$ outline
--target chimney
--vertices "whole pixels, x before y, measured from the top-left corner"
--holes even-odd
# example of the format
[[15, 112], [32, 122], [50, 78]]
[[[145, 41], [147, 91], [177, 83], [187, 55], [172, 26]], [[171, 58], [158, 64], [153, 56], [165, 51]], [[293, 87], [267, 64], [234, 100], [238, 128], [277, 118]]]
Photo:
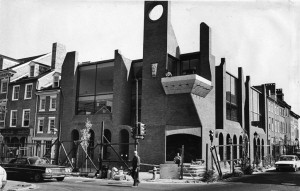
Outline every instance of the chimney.
[[201, 61], [199, 71], [200, 76], [210, 81], [212, 81], [212, 77], [210, 65], [211, 46], [211, 39], [210, 30], [209, 26], [204, 23], [201, 23], [200, 26], [200, 57]]
[[282, 89], [276, 89], [277, 100], [278, 99], [282, 101], [284, 101], [284, 92], [283, 94]]
[[51, 69], [56, 71], [61, 72], [61, 68], [65, 58], [66, 54], [66, 47], [62, 44], [57, 43], [53, 43], [52, 50], [52, 56], [51, 65]]
[[267, 83], [269, 84], [265, 84], [266, 90], [268, 94], [268, 96], [274, 99], [275, 101], [276, 87], [275, 83]]

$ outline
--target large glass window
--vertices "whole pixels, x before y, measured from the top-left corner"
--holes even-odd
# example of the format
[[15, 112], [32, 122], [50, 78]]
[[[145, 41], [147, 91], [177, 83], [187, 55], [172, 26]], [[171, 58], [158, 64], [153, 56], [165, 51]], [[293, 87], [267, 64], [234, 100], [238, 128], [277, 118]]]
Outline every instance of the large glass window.
[[259, 92], [258, 92], [253, 89], [251, 89], [251, 95], [252, 103], [251, 120], [254, 121], [260, 121], [260, 117], [259, 104], [259, 94], [260, 96]]
[[238, 94], [237, 87], [237, 79], [229, 74], [227, 72], [226, 75], [226, 119], [234, 121], [238, 121], [238, 105], [237, 98]]
[[79, 72], [79, 86], [77, 102], [77, 114], [82, 114], [86, 115], [91, 114], [110, 113], [112, 110], [113, 88], [113, 69], [114, 63], [110, 62], [108, 63], [102, 63], [95, 65], [84, 66], [80, 67]]

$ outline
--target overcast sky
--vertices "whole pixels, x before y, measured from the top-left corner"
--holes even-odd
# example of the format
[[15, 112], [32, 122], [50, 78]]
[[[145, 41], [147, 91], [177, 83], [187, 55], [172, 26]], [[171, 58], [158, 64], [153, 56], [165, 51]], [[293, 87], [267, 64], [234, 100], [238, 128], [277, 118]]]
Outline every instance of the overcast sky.
[[[171, 1], [171, 21], [182, 53], [199, 51], [199, 26], [202, 21], [211, 26], [212, 36], [212, 53], [216, 58], [216, 65], [220, 64], [220, 58], [226, 57], [227, 71], [237, 76], [238, 67], [243, 67], [245, 76], [250, 75], [252, 85], [257, 85], [265, 83], [276, 83], [276, 88], [282, 88], [285, 95], [285, 101], [292, 106], [292, 110], [300, 115], [300, 3], [292, 0], [287, 1], [247, 1], [242, 3], [237, 1]], [[79, 61], [95, 61], [114, 58], [114, 49], [119, 49], [124, 56], [133, 59], [142, 59], [143, 41], [143, 23], [144, 1], [112, 1], [78, 0], [0, 0], [0, 54], [16, 58], [22, 58], [50, 52], [53, 42], [58, 42], [66, 45], [67, 51], [79, 51]]]

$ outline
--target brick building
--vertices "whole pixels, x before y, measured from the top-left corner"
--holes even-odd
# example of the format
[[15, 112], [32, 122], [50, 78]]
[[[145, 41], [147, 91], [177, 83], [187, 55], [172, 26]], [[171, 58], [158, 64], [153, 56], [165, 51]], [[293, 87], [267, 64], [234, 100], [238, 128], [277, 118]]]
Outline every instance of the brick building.
[[[130, 136], [130, 127], [135, 125], [136, 118], [147, 126], [147, 134], [144, 140], [139, 141], [138, 150], [144, 163], [158, 164], [172, 161], [177, 152], [181, 151], [181, 146], [185, 145], [185, 162], [200, 159], [206, 160], [206, 144], [210, 145], [209, 131], [213, 129], [214, 133], [213, 145], [221, 145], [240, 144], [244, 141], [252, 143], [256, 131], [260, 136], [258, 145], [267, 143], [265, 112], [264, 108], [261, 104], [265, 94], [251, 86], [249, 75], [244, 82], [243, 69], [239, 68], [237, 77], [227, 72], [225, 59], [221, 59], [221, 65], [215, 66], [215, 58], [211, 53], [211, 37], [210, 28], [204, 23], [200, 23], [200, 50], [191, 53], [181, 54], [170, 20], [170, 2], [145, 2], [143, 60], [130, 60], [116, 51], [114, 59], [103, 61], [78, 63], [77, 58], [77, 52], [68, 53], [62, 68], [62, 78], [61, 83], [63, 111], [61, 134], [61, 140], [65, 143], [65, 147], [74, 159], [79, 151], [77, 145], [72, 142], [81, 139], [81, 131], [85, 126], [87, 118], [93, 123], [90, 143], [95, 146], [99, 143], [101, 134], [100, 129], [104, 125], [104, 134], [112, 143], [133, 143], [134, 141]], [[133, 147], [126, 145], [115, 146], [117, 152], [125, 159], [131, 159]], [[221, 147], [217, 149], [221, 160], [229, 159], [230, 155], [229, 147]], [[108, 147], [104, 153], [104, 158], [113, 160], [118, 159]], [[234, 145], [233, 152], [234, 158], [239, 158], [242, 153], [242, 147]], [[98, 149], [93, 149], [93, 159], [96, 163], [99, 156]], [[152, 11], [161, 10], [161, 17], [152, 17]], [[61, 160], [66, 161], [66, 155], [61, 151]], [[136, 115], [136, 98], [138, 98], [138, 115]], [[250, 144], [250, 151], [254, 149], [257, 145]], [[138, 87], [138, 95], [136, 95], [136, 87]], [[254, 152], [249, 154], [253, 158]], [[79, 161], [78, 166], [84, 163]], [[210, 158], [206, 161], [210, 164]]]
[[[61, 70], [61, 66], [64, 60], [65, 52], [65, 47], [57, 43], [53, 43], [52, 52], [42, 55], [20, 59], [9, 59], [10, 64], [6, 63], [8, 59], [7, 57], [3, 57], [2, 61], [1, 80], [1, 95], [2, 119], [1, 133], [3, 137], [7, 152], [18, 155], [18, 154], [25, 155], [37, 155], [35, 144], [36, 134], [40, 139], [40, 135], [37, 131], [37, 114], [41, 111], [37, 109], [39, 104], [38, 95], [48, 90], [47, 87], [52, 85], [57, 72]], [[54, 138], [55, 141], [57, 135], [46, 135], [47, 139]], [[58, 122], [53, 125], [58, 129]], [[44, 156], [45, 152], [44, 152], [39, 155]], [[52, 105], [54, 105], [53, 100], [52, 98]], [[44, 133], [50, 134], [49, 131]], [[51, 148], [51, 144], [47, 146]], [[46, 145], [45, 141], [44, 148]]]
[[[87, 152], [94, 164], [97, 164], [100, 152], [99, 147], [102, 126], [104, 128], [105, 142], [122, 143], [113, 145], [114, 149], [104, 146], [104, 159], [110, 163], [119, 159], [114, 152], [115, 151], [125, 160], [131, 160], [134, 148], [131, 136], [131, 127], [135, 126], [137, 121], [146, 124], [147, 132], [145, 139], [139, 141], [138, 150], [143, 163], [156, 164], [172, 162], [175, 155], [184, 145], [185, 163], [202, 158], [211, 167], [210, 154], [206, 154], [207, 145], [216, 145], [219, 157], [223, 161], [229, 160], [231, 154], [235, 160], [241, 158], [243, 152], [241, 144], [246, 144], [250, 160], [261, 159], [274, 152], [273, 144], [292, 144], [297, 137], [293, 132], [297, 129], [299, 116], [291, 111], [291, 107], [284, 100], [282, 89], [276, 89], [275, 84], [252, 85], [250, 76], [244, 77], [244, 70], [238, 67], [238, 75], [236, 76], [227, 71], [225, 58], [221, 58], [220, 65], [211, 52], [211, 30], [207, 24], [201, 23], [199, 27], [200, 31], [199, 50], [189, 53], [181, 54], [171, 23], [170, 12], [170, 2], [153, 1], [155, 2], [145, 2], [143, 58], [138, 60], [130, 60], [116, 50], [113, 59], [94, 62], [78, 62], [78, 52], [66, 52], [65, 47], [57, 43], [53, 44], [51, 53], [24, 59], [15, 59], [3, 56], [0, 60], [1, 67], [0, 118], [1, 133], [4, 137], [5, 143], [23, 145], [31, 142], [30, 154], [42, 156], [46, 154], [52, 158], [58, 150], [50, 147], [58, 137], [63, 146], [59, 153], [59, 159], [62, 164], [67, 161], [67, 155], [75, 160], [76, 167], [82, 167], [86, 162], [86, 153], [77, 143], [81, 140], [88, 121], [92, 124]], [[210, 140], [209, 131], [213, 131], [213, 141]], [[234, 145], [231, 152], [230, 144]], [[161, 14], [151, 14], [156, 11]]]

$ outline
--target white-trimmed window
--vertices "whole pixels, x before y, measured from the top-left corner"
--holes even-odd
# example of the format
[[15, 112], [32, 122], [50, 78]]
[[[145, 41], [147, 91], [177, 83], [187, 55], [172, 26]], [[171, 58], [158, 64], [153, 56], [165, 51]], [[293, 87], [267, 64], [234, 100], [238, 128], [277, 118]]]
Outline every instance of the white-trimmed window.
[[0, 127], [4, 127], [4, 126], [5, 122], [4, 124], [5, 118], [6, 106], [0, 106]]
[[29, 73], [30, 77], [34, 77], [35, 67], [35, 65], [30, 65], [30, 75]]
[[50, 105], [49, 110], [51, 111], [55, 111], [56, 109], [57, 97], [55, 96], [51, 96], [50, 99]]
[[44, 123], [44, 117], [39, 117], [38, 120], [38, 126], [37, 133], [43, 133]]
[[16, 127], [17, 123], [17, 110], [11, 110], [10, 121], [10, 127]]
[[29, 127], [30, 119], [30, 109], [23, 109], [23, 114], [22, 123], [22, 127]]
[[12, 100], [18, 100], [19, 98], [20, 89], [20, 85], [17, 85], [13, 86], [13, 89]]
[[56, 128], [55, 127], [55, 117], [49, 117], [49, 118], [48, 122], [49, 120], [48, 127], [48, 133], [52, 133], [51, 130], [52, 129]]
[[6, 80], [1, 80], [1, 93], [7, 93], [8, 81]]
[[46, 97], [42, 96], [40, 98], [39, 111], [45, 111], [46, 103]]
[[59, 87], [59, 76], [53, 76], [53, 87]]
[[32, 83], [30, 84], [26, 84], [25, 89], [25, 93], [24, 98], [27, 99], [31, 99], [32, 97], [32, 92], [33, 84]]

